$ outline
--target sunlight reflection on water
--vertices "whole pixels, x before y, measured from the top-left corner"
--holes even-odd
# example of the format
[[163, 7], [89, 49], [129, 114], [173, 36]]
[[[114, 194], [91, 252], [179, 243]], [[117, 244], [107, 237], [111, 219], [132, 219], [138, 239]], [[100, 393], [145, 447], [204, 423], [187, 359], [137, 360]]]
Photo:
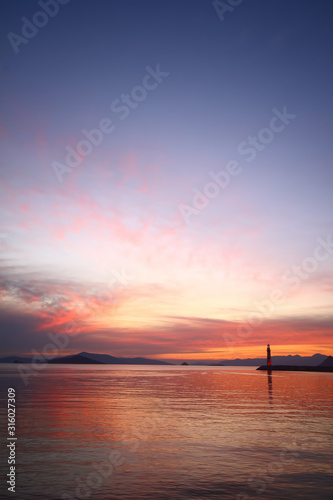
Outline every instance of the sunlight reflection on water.
[[[270, 376], [253, 368], [106, 366], [49, 366], [26, 387], [21, 382], [13, 365], [2, 365], [0, 380], [3, 395], [11, 384], [17, 387], [18, 413], [17, 421], [18, 447], [18, 470], [17, 487], [22, 499], [58, 499], [65, 498], [118, 499], [233, 499], [241, 500], [297, 498], [319, 500], [333, 497], [330, 477], [332, 470], [332, 415], [333, 375], [322, 373], [281, 373]], [[2, 457], [1, 471], [7, 473], [7, 465]], [[110, 452], [114, 467], [110, 473]], [[2, 436], [7, 433], [2, 426]]]

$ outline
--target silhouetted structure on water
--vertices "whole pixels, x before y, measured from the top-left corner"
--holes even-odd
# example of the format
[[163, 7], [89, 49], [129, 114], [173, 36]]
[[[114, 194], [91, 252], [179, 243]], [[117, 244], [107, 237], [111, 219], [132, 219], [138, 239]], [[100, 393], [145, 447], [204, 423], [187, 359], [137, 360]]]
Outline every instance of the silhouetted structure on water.
[[271, 358], [271, 353], [270, 344], [267, 344], [267, 368], [270, 369], [272, 365]]

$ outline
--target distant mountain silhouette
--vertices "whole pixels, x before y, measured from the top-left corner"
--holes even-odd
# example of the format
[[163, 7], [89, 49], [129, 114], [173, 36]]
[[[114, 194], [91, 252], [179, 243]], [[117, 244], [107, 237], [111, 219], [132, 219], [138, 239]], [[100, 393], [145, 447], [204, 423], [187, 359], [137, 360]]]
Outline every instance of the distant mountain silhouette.
[[[174, 365], [174, 363], [146, 358], [140, 357], [131, 358], [115, 357], [111, 355], [91, 353], [83, 351], [77, 354], [49, 359], [50, 363], [60, 363], [60, 359], [65, 363], [84, 363], [89, 364], [93, 363], [112, 364], [151, 365]], [[321, 363], [333, 363], [327, 360], [333, 357], [317, 353], [312, 356], [304, 357], [298, 355], [278, 356], [272, 356], [272, 365], [317, 366]], [[226, 360], [217, 361], [217, 360], [204, 361], [186, 360], [190, 365], [205, 366], [258, 366], [265, 365], [267, 361], [266, 358], [254, 358]], [[34, 359], [30, 357], [10, 356], [0, 358], [0, 363], [31, 363]], [[71, 362], [70, 358], [73, 358]]]
[[[283, 365], [306, 366], [316, 366], [327, 358], [327, 356], [318, 353], [311, 356], [290, 355], [284, 356], [272, 356], [272, 365]], [[221, 365], [222, 363], [226, 366], [258, 366], [266, 364], [267, 360], [265, 356], [265, 358], [253, 358], [228, 360], [221, 360]]]
[[[120, 364], [143, 365], [171, 365], [173, 364], [165, 361], [139, 357], [131, 358], [116, 357], [105, 354], [99, 354], [84, 352], [72, 355], [56, 357], [48, 360], [49, 364], [58, 364], [62, 363], [69, 364]], [[0, 358], [0, 363], [29, 363], [33, 362], [33, 358], [14, 356], [9, 356], [7, 357]]]
[[302, 371], [325, 372], [333, 372], [333, 358], [329, 355], [324, 361], [319, 364], [314, 366], [312, 365], [299, 365], [295, 364], [291, 365], [279, 364], [273, 364], [269, 368], [266, 364], [258, 367], [257, 370], [270, 371]]
[[63, 357], [59, 357], [51, 359], [47, 362], [50, 364], [105, 364], [101, 362], [78, 354], [75, 355], [67, 356]]
[[115, 357], [110, 355], [104, 354], [99, 354], [84, 352], [78, 354], [87, 358], [107, 364], [132, 364], [155, 365], [173, 365], [165, 361], [156, 360], [147, 358], [139, 357], [131, 358]]
[[332, 356], [328, 356], [319, 366], [324, 367], [333, 367], [333, 358]]

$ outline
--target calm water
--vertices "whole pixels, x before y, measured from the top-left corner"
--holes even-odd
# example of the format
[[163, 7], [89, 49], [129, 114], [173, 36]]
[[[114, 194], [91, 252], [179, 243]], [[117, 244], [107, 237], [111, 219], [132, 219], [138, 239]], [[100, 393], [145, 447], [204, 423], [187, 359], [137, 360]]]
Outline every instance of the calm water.
[[[110, 366], [49, 366], [37, 375], [26, 388], [22, 382], [15, 365], [0, 365], [1, 405], [1, 485], [0, 498], [37, 499], [47, 500], [85, 498], [104, 500], [113, 499], [233, 499], [237, 500], [264, 499], [333, 499], [332, 458], [333, 374], [317, 373], [274, 373], [270, 376], [253, 368]], [[15, 386], [17, 394], [17, 493], [7, 496], [4, 478], [8, 471], [5, 439], [7, 435], [4, 407], [8, 386]]]

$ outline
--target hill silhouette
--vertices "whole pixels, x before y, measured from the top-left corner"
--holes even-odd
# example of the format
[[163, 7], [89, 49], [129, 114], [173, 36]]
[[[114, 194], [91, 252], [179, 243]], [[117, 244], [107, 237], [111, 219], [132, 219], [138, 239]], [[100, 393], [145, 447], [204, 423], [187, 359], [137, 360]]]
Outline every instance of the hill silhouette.
[[[116, 357], [106, 354], [100, 354], [84, 352], [81, 352], [73, 355], [61, 356], [48, 359], [48, 363], [53, 364], [58, 364], [62, 363], [67, 364], [120, 364], [143, 365], [170, 365], [174, 364], [164, 361], [140, 357], [130, 358]], [[34, 358], [14, 356], [10, 356], [6, 357], [0, 358], [0, 363], [33, 363]]]

